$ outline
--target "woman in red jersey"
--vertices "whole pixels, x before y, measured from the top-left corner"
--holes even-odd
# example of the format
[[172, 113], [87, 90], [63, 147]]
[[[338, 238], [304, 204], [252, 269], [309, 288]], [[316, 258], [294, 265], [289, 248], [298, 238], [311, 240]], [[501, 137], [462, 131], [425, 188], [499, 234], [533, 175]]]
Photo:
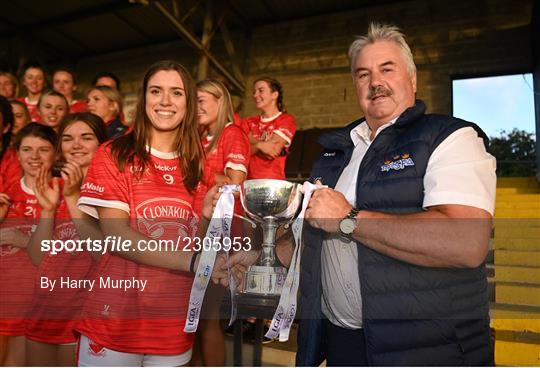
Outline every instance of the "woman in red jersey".
[[18, 100], [25, 103], [31, 115], [32, 121], [40, 122], [40, 117], [38, 111], [38, 103], [42, 94], [46, 88], [46, 78], [44, 69], [38, 65], [28, 65], [24, 71], [21, 84], [24, 87], [25, 97], [20, 97]]
[[9, 336], [7, 357], [3, 363], [9, 366], [21, 366], [26, 364], [25, 357], [26, 340], [25, 335], [26, 321], [34, 291], [35, 269], [28, 256], [25, 248], [31, 232], [37, 224], [41, 209], [37, 202], [33, 187], [41, 169], [48, 170], [53, 164], [55, 155], [56, 135], [51, 128], [35, 123], [31, 123], [22, 129], [16, 137], [14, 145], [24, 174], [22, 178], [5, 189], [5, 193], [1, 194], [0, 207], [0, 218], [2, 218], [0, 242], [0, 285], [2, 305], [0, 312], [0, 335]]
[[8, 99], [14, 99], [18, 97], [19, 85], [17, 80], [11, 73], [7, 72], [0, 72], [0, 95]]
[[[189, 271], [196, 268], [198, 256], [183, 244], [176, 250], [162, 252], [150, 251], [148, 245], [153, 241], [163, 240], [186, 241], [196, 235], [206, 186], [203, 177], [204, 154], [200, 139], [197, 120], [196, 89], [194, 82], [184, 67], [173, 61], [162, 61], [151, 66], [144, 77], [133, 129], [126, 134], [102, 146], [92, 160], [79, 202], [80, 209], [98, 217], [105, 239], [118, 255], [107, 252], [99, 260], [95, 277], [100, 286], [88, 295], [77, 330], [82, 334], [79, 349], [79, 366], [147, 366], [154, 365], [177, 366], [187, 364], [191, 358], [193, 335], [183, 332], [193, 277]], [[209, 194], [202, 215], [206, 220], [211, 216], [207, 201]], [[137, 262], [151, 263], [152, 267]]]
[[[17, 156], [17, 151], [13, 148], [13, 144], [16, 135], [20, 129], [27, 125], [30, 121], [30, 114], [25, 104], [17, 100], [8, 101], [12, 111], [8, 114], [13, 116], [11, 133], [4, 137], [1, 143], [0, 151], [5, 150], [0, 153], [0, 183], [7, 187], [13, 182], [18, 182], [23, 174]], [[5, 100], [1, 103], [3, 111], [9, 108]], [[0, 184], [0, 193], [2, 190]], [[3, 124], [7, 124], [5, 120]]]
[[52, 90], [44, 93], [41, 96], [38, 103], [38, 110], [40, 118], [39, 122], [54, 129], [57, 133], [61, 121], [69, 112], [69, 105], [67, 99], [60, 93]]
[[279, 81], [266, 77], [255, 79], [253, 86], [253, 98], [257, 108], [261, 113], [260, 115], [246, 118], [242, 123], [243, 127], [248, 130], [251, 146], [251, 157], [247, 179], [285, 179], [285, 162], [287, 152], [296, 131], [295, 117], [285, 112], [283, 101], [283, 90]]
[[74, 95], [77, 89], [77, 84], [75, 78], [74, 73], [70, 71], [65, 68], [61, 69], [57, 69], [53, 74], [53, 89], [58, 92], [64, 95], [68, 101], [70, 113], [85, 112], [89, 109], [86, 102], [74, 99]]
[[12, 134], [15, 135], [19, 132], [18, 131], [31, 122], [30, 112], [24, 103], [17, 100], [10, 100], [10, 105], [11, 105], [14, 117], [14, 124]]
[[82, 307], [86, 295], [89, 291], [88, 283], [79, 283], [80, 280], [92, 280], [92, 255], [84, 248], [76, 249], [72, 247], [60, 250], [49, 251], [43, 248], [44, 241], [58, 240], [66, 243], [88, 238], [100, 238], [99, 230], [95, 222], [77, 208], [81, 185], [90, 164], [93, 155], [101, 144], [107, 140], [104, 123], [98, 116], [90, 113], [76, 113], [67, 116], [60, 124], [58, 149], [61, 165], [56, 168], [62, 179], [54, 178], [50, 184], [50, 171], [43, 168], [39, 172], [33, 188], [41, 209], [40, 220], [27, 246], [29, 256], [37, 268], [37, 282], [40, 286], [35, 291], [26, 332], [27, 341], [27, 362], [32, 366], [72, 366], [76, 364], [76, 339], [73, 329]]
[[123, 100], [122, 96], [118, 90], [108, 86], [94, 86], [88, 93], [88, 111], [94, 113], [102, 118], [106, 125], [107, 136], [111, 139], [113, 139], [123, 135], [127, 128], [122, 121], [122, 116]]
[[[247, 136], [239, 126], [234, 124], [233, 108], [229, 92], [221, 82], [213, 80], [204, 80], [197, 83], [198, 111], [198, 117], [202, 130], [202, 143], [206, 154], [205, 169], [216, 183], [241, 184], [246, 177], [250, 154], [250, 144]], [[204, 319], [200, 320], [196, 353], [191, 365], [221, 366], [225, 365], [225, 344], [224, 335], [220, 324], [219, 311], [224, 291], [223, 287], [219, 285], [210, 285], [206, 294], [202, 314]], [[242, 223], [233, 221], [231, 237], [242, 236]], [[240, 202], [236, 200], [235, 205], [235, 213], [243, 214]]]

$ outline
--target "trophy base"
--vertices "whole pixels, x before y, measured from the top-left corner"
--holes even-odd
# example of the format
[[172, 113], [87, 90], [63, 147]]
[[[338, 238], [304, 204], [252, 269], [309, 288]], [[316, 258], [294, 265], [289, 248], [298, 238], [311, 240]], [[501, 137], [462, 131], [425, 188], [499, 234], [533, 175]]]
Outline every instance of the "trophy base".
[[246, 278], [244, 287], [245, 293], [249, 294], [270, 295], [280, 295], [287, 275], [287, 269], [284, 267], [258, 266], [250, 266], [246, 274]]

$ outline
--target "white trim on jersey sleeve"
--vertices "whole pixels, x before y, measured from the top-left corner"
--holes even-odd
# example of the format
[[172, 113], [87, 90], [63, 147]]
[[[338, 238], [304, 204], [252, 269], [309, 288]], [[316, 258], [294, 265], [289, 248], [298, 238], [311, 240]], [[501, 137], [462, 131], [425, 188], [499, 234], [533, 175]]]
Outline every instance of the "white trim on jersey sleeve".
[[98, 213], [96, 207], [114, 208], [121, 210], [130, 214], [130, 209], [128, 204], [124, 202], [115, 200], [105, 200], [82, 196], [79, 199], [77, 203], [78, 208], [83, 212], [95, 218], [99, 219]]
[[495, 206], [496, 176], [495, 172], [496, 164], [495, 158], [487, 152], [481, 139], [473, 128], [467, 127], [457, 130], [444, 140], [434, 151], [429, 159], [424, 179], [425, 194], [423, 204], [424, 208], [437, 205], [453, 204], [470, 206], [483, 209], [493, 215]]
[[286, 147], [290, 146], [291, 142], [291, 140], [286, 134], [282, 132], [278, 129], [277, 129], [272, 132], [272, 133], [277, 135], [282, 138], [287, 142]]
[[247, 170], [244, 164], [236, 164], [231, 162], [227, 162], [225, 166], [224, 170], [225, 176], [226, 174], [227, 168], [229, 168], [233, 170], [241, 171], [247, 174]]

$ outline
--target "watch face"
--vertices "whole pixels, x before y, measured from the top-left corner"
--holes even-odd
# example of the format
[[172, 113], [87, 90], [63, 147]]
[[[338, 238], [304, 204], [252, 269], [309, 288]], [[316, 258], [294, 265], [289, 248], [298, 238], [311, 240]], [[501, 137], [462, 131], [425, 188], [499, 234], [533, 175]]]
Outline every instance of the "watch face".
[[347, 235], [352, 234], [355, 229], [357, 224], [355, 219], [347, 218], [341, 221], [339, 226], [342, 233], [347, 234]]

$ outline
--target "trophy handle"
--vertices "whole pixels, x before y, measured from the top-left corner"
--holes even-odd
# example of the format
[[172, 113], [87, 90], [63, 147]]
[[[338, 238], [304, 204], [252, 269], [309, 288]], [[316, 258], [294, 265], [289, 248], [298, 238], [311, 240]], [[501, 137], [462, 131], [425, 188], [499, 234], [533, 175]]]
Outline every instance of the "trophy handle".
[[251, 226], [254, 230], [257, 226], [257, 224], [255, 222], [248, 218], [244, 216], [239, 215], [235, 213], [234, 216], [247, 222], [250, 223]]

